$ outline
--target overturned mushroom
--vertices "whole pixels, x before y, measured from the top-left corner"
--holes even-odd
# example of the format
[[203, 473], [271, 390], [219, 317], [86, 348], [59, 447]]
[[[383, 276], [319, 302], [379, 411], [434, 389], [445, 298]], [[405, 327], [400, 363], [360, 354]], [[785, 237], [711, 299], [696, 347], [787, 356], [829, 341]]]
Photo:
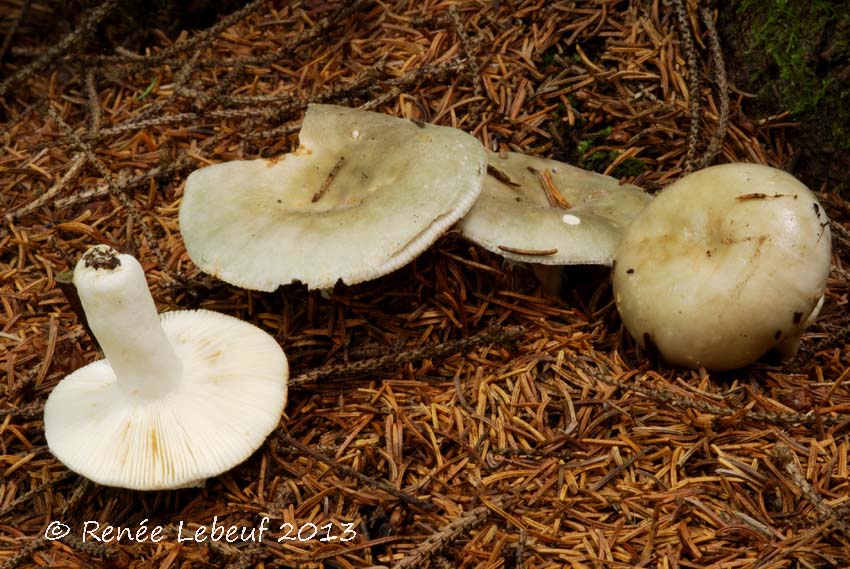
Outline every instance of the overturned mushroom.
[[564, 265], [610, 265], [614, 251], [625, 227], [649, 203], [650, 197], [638, 187], [620, 183], [617, 179], [584, 170], [558, 161], [517, 153], [499, 154], [487, 151], [488, 168], [481, 195], [459, 226], [463, 235], [486, 249], [512, 260], [531, 264], [544, 284], [544, 293], [557, 294], [560, 284], [560, 268]]
[[69, 374], [54, 389], [46, 402], [44, 415], [45, 435], [50, 449], [67, 467], [100, 484], [143, 490], [169, 489], [190, 485], [230, 469], [251, 455], [278, 424], [286, 399], [288, 368], [282, 349], [271, 336], [246, 322], [208, 310], [178, 311], [158, 315], [137, 259], [101, 245], [90, 248], [76, 265], [74, 279], [86, 317], [106, 357]]
[[298, 280], [313, 288], [330, 288], [339, 280], [352, 284], [381, 276], [408, 263], [437, 239], [443, 232], [469, 210], [479, 193], [486, 165], [484, 149], [476, 139], [459, 130], [330, 105], [311, 105], [305, 116], [297, 151], [275, 159], [229, 162], [202, 168], [188, 176], [179, 215], [180, 225], [189, 256], [202, 269], [233, 285], [267, 291]]
[[815, 196], [799, 181], [783, 171], [757, 164], [725, 164], [698, 171], [682, 178], [661, 192], [628, 228], [617, 251], [613, 283], [616, 303], [626, 328], [642, 346], [653, 344], [664, 358], [675, 365], [725, 370], [746, 366], [774, 347], [786, 358], [795, 354], [804, 327], [815, 318], [822, 302], [830, 266], [831, 251], [829, 221]]

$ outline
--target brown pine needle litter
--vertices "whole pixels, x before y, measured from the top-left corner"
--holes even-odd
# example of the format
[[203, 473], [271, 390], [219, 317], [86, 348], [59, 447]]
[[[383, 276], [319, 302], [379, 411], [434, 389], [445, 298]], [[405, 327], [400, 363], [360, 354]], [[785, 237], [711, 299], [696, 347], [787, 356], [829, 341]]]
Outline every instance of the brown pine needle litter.
[[[192, 169], [227, 160], [277, 156], [294, 149], [303, 112], [310, 101], [340, 104], [463, 129], [495, 151], [520, 151], [571, 162], [656, 190], [707, 162], [750, 161], [781, 167], [793, 159], [787, 115], [751, 117], [724, 72], [714, 7], [697, 1], [388, 0], [256, 1], [194, 29], [153, 32], [132, 49], [109, 42], [121, 23], [118, 2], [95, 4], [67, 26], [50, 26], [52, 4], [37, 0], [0, 0], [0, 214], [0, 567], [575, 567], [786, 568], [850, 566], [850, 356], [847, 319], [850, 205], [827, 188], [815, 188], [833, 221], [834, 265], [824, 310], [793, 363], [774, 366], [767, 360], [736, 372], [711, 374], [670, 369], [639, 352], [618, 322], [606, 270], [572, 269], [563, 299], [542, 297], [533, 275], [449, 234], [413, 263], [377, 281], [335, 289], [329, 298], [293, 285], [268, 294], [235, 289], [200, 273], [186, 255], [176, 220], [184, 179]], [[160, 310], [202, 307], [246, 319], [273, 334], [289, 356], [294, 386], [278, 431], [245, 463], [199, 488], [142, 494], [85, 483], [54, 459], [45, 444], [40, 412], [48, 393], [66, 374], [99, 357], [55, 282], [94, 243], [108, 243], [141, 258]], [[212, 530], [232, 526], [241, 531], [228, 541]]]

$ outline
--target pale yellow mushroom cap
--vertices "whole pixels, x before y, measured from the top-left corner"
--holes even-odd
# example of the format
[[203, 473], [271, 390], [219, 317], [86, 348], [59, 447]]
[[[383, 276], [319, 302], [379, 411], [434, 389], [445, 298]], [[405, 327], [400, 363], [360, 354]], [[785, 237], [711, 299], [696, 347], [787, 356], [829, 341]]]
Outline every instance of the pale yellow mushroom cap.
[[653, 344], [670, 364], [724, 371], [748, 365], [776, 346], [786, 358], [794, 353], [803, 330], [822, 300], [830, 270], [831, 244], [828, 218], [812, 192], [790, 174], [767, 166], [739, 163], [710, 167], [685, 176], [661, 192], [627, 229], [615, 255], [613, 286], [617, 306], [626, 328], [641, 345]]
[[269, 292], [284, 284], [299, 280], [311, 288], [330, 288], [339, 280], [352, 284], [381, 276], [410, 262], [467, 212], [479, 194], [486, 165], [484, 150], [479, 141], [462, 131], [374, 113], [330, 105], [311, 105], [306, 113], [300, 135], [300, 149], [276, 159], [228, 162], [202, 168], [188, 176], [179, 215], [181, 230], [189, 256], [203, 270], [233, 285]]
[[460, 225], [463, 236], [489, 250], [512, 260], [549, 265], [574, 265], [578, 264], [611, 265], [614, 251], [626, 227], [650, 201], [650, 196], [635, 185], [621, 183], [615, 178], [584, 170], [558, 161], [512, 152], [501, 154], [487, 151], [488, 170], [481, 195]]

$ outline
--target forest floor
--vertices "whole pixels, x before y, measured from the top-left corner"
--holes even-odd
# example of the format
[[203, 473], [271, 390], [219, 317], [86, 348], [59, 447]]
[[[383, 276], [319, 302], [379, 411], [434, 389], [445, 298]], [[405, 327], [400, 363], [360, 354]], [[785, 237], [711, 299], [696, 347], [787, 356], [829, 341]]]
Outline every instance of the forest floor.
[[[758, 116], [745, 93], [727, 80], [715, 12], [692, 3], [513, 0], [479, 1], [253, 1], [198, 28], [131, 34], [116, 0], [93, 6], [65, 29], [47, 2], [3, 0], [0, 4], [0, 84], [0, 366], [0, 567], [574, 567], [678, 567], [771, 568], [850, 567], [850, 367], [848, 297], [850, 290], [850, 203], [830, 186], [813, 187], [832, 222], [833, 265], [821, 318], [806, 332], [797, 358], [783, 365], [768, 357], [742, 370], [720, 374], [671, 368], [641, 352], [625, 331], [613, 303], [608, 268], [570, 267], [561, 298], [544, 296], [533, 274], [463, 240], [452, 230], [412, 263], [382, 278], [352, 286], [339, 285], [327, 296], [294, 284], [266, 294], [229, 286], [201, 273], [186, 255], [177, 216], [186, 176], [195, 168], [228, 160], [276, 156], [294, 150], [303, 113], [310, 102], [334, 103], [459, 128], [476, 136], [487, 148], [538, 154], [601, 172], [656, 192], [688, 172], [716, 163], [743, 161], [788, 168], [797, 153], [788, 138], [797, 125], [787, 112]], [[250, 321], [273, 335], [285, 349], [291, 368], [289, 400], [279, 427], [250, 459], [200, 488], [146, 493], [99, 486], [66, 469], [47, 449], [42, 420], [43, 401], [63, 376], [101, 357], [57, 285], [57, 277], [92, 244], [107, 243], [140, 258], [160, 311], [203, 307]], [[214, 523], [256, 529], [267, 517], [271, 528], [262, 539], [196, 542], [186, 536]], [[100, 542], [84, 532], [96, 523], [135, 530], [163, 526], [162, 538]], [[347, 541], [309, 538], [312, 523]], [[70, 528], [60, 540], [44, 534], [55, 520]]]

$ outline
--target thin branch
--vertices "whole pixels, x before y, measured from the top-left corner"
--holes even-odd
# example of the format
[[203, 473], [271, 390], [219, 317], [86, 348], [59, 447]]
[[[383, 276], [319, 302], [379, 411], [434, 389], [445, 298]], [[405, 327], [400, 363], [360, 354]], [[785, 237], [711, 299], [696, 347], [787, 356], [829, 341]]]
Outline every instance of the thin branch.
[[485, 522], [493, 512], [493, 508], [502, 508], [506, 506], [509, 500], [503, 495], [490, 500], [489, 505], [482, 505], [464, 514], [455, 520], [444, 526], [430, 536], [421, 544], [412, 550], [400, 561], [394, 565], [392, 569], [403, 569], [426, 566], [429, 560], [437, 555], [459, 538]]
[[697, 169], [707, 167], [722, 148], [724, 142], [729, 121], [729, 91], [725, 64], [719, 39], [714, 22], [712, 11], [706, 7], [701, 7], [700, 14], [706, 28], [712, 60], [716, 75], [717, 90], [720, 98], [720, 105], [717, 129], [704, 154]]
[[22, 406], [9, 409], [0, 409], [0, 420], [10, 416], [19, 420], [30, 420], [40, 418], [43, 414], [45, 402], [43, 401], [35, 401]]
[[41, 195], [31, 202], [5, 214], [5, 220], [10, 224], [18, 218], [31, 212], [37, 209], [51, 200], [63, 190], [82, 170], [86, 160], [86, 156], [82, 153], [78, 153], [71, 160], [70, 166], [63, 176], [57, 182]]
[[843, 532], [845, 536], [850, 537], [850, 523], [841, 518], [830, 505], [826, 503], [805, 477], [799, 466], [794, 459], [794, 453], [785, 443], [776, 443], [773, 448], [772, 456], [791, 478], [794, 484], [811, 504], [822, 519], [830, 521], [832, 525]]
[[480, 113], [483, 97], [483, 90], [473, 44], [466, 33], [458, 13], [456, 6], [451, 6], [448, 13], [453, 27], [460, 41], [466, 63], [464, 67], [472, 82], [473, 86], [473, 95], [477, 100], [469, 109], [467, 114], [468, 120], [468, 128], [473, 129], [478, 125], [480, 118]]
[[84, 154], [105, 180], [107, 188], [111, 194], [127, 211], [128, 215], [138, 223], [150, 249], [156, 258], [163, 272], [170, 275], [165, 257], [158, 243], [149, 226], [142, 220], [136, 205], [124, 192], [116, 190], [111, 173], [106, 168], [97, 157], [91, 146], [80, 138], [77, 134], [59, 115], [53, 108], [49, 106], [48, 111], [49, 116], [73, 139], [77, 146]]
[[43, 492], [49, 488], [63, 481], [74, 474], [72, 471], [67, 470], [40, 484], [19, 496], [11, 501], [2, 508], [0, 508], [0, 518], [4, 517], [10, 512], [20, 505], [28, 501], [33, 497]]
[[287, 57], [298, 49], [303, 49], [308, 47], [317, 40], [326, 36], [331, 28], [341, 21], [345, 21], [348, 17], [359, 10], [369, 0], [356, 0], [347, 4], [344, 8], [334, 11], [331, 16], [324, 17], [305, 33], [295, 38], [284, 48], [265, 55], [256, 63], [248, 63], [247, 58], [235, 61], [231, 68], [224, 76], [219, 79], [214, 87], [204, 92], [198, 94], [195, 100], [195, 108], [200, 109], [219, 103], [229, 103], [231, 98], [229, 94], [234, 83], [248, 65], [265, 65], [273, 63]]
[[696, 149], [700, 133], [699, 69], [694, 41], [686, 8], [683, 0], [672, 0], [677, 19], [682, 47], [687, 59], [688, 77], [688, 101], [690, 113], [690, 126], [687, 138], [688, 145], [684, 169], [685, 174], [692, 172], [695, 166]]
[[485, 344], [497, 343], [502, 345], [515, 343], [521, 338], [524, 331], [522, 327], [503, 328], [499, 326], [492, 326], [477, 334], [469, 337], [414, 349], [408, 351], [360, 361], [329, 366], [313, 370], [302, 374], [289, 381], [289, 387], [298, 387], [306, 384], [315, 383], [322, 379], [332, 376], [346, 376], [367, 374], [378, 370], [401, 366], [418, 360], [442, 358], [459, 353], [465, 353]]
[[833, 425], [848, 421], [850, 417], [846, 414], [839, 414], [835, 416], [824, 416], [813, 413], [774, 413], [748, 410], [741, 415], [739, 409], [733, 409], [688, 398], [680, 397], [665, 391], [649, 389], [637, 384], [635, 377], [628, 382], [620, 381], [606, 376], [602, 371], [593, 369], [575, 356], [567, 355], [568, 359], [575, 364], [576, 368], [598, 381], [628, 391], [633, 391], [657, 403], [669, 405], [674, 408], [683, 409], [691, 409], [721, 418], [736, 417], [742, 420], [746, 419], [785, 426], [794, 425], [812, 426], [817, 425]]
[[85, 84], [88, 101], [89, 112], [91, 117], [91, 124], [90, 128], [92, 136], [96, 137], [102, 125], [102, 110], [96, 86], [95, 68], [87, 68], [85, 76]]
[[101, 5], [94, 9], [85, 16], [78, 27], [49, 49], [35, 61], [15, 73], [0, 84], [0, 97], [4, 97], [12, 88], [29, 79], [49, 65], [59, 56], [65, 54], [71, 46], [91, 33], [95, 28], [118, 4], [118, 0], [106, 0]]
[[[43, 533], [22, 547], [14, 556], [8, 559], [0, 565], [0, 569], [14, 569], [23, 563], [28, 559], [37, 551], [50, 543], [50, 542]], [[81, 479], [81, 482], [75, 488], [65, 505], [56, 518], [61, 519], [65, 517], [69, 511], [77, 506], [86, 492], [91, 487], [91, 483], [85, 479]]]
[[305, 455], [325, 464], [342, 475], [351, 477], [368, 486], [382, 491], [397, 498], [406, 503], [427, 512], [434, 512], [437, 508], [432, 504], [398, 489], [390, 483], [367, 476], [315, 450], [309, 446], [286, 434], [278, 428], [277, 435], [282, 442], [295, 448]]
[[12, 22], [0, 48], [0, 62], [2, 62], [12, 42], [12, 40], [18, 29], [22, 21], [30, 7], [32, 0], [24, 0], [20, 10]]

